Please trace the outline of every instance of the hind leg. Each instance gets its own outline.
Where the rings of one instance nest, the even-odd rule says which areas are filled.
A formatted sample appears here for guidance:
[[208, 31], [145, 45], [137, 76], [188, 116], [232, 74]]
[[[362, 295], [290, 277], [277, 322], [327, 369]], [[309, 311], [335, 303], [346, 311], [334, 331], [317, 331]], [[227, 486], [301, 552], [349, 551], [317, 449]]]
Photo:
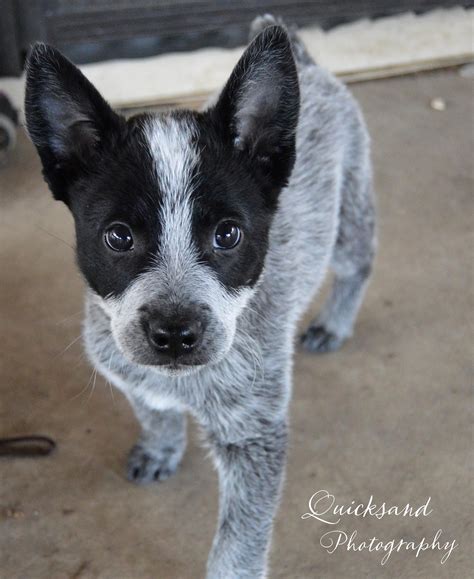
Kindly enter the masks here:
[[375, 220], [372, 191], [370, 182], [361, 187], [356, 183], [352, 182], [345, 188], [342, 203], [338, 235], [332, 257], [331, 266], [335, 275], [330, 294], [320, 313], [312, 322], [302, 338], [304, 348], [312, 352], [327, 352], [337, 350], [346, 339], [352, 335], [353, 328], [370, 276], [375, 249]]

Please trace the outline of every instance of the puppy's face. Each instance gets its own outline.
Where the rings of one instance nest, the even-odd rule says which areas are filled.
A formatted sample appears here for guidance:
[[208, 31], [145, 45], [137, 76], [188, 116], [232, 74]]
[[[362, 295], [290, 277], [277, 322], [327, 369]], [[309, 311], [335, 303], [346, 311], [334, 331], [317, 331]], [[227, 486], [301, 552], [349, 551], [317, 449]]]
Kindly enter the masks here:
[[44, 176], [56, 198], [65, 201], [75, 217], [78, 261], [84, 276], [110, 318], [113, 336], [121, 352], [134, 363], [154, 366], [163, 373], [177, 375], [220, 360], [232, 345], [238, 317], [250, 299], [263, 270], [268, 244], [268, 234], [279, 193], [288, 180], [294, 161], [299, 99], [297, 77], [288, 39], [283, 29], [274, 26], [257, 37], [236, 66], [215, 107], [201, 114], [188, 111], [161, 115], [139, 115], [126, 120], [114, 113], [83, 75], [57, 51], [41, 44], [33, 49], [28, 62], [26, 102], [25, 108], [28, 130], [42, 160]]

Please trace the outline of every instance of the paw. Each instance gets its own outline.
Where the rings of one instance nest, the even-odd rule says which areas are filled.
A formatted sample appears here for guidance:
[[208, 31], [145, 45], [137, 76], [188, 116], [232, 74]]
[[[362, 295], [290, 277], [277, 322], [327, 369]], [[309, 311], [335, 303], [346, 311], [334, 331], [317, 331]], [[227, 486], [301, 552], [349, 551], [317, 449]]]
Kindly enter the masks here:
[[161, 449], [150, 451], [139, 442], [131, 450], [128, 457], [127, 470], [127, 478], [131, 481], [140, 484], [147, 484], [153, 482], [166, 480], [176, 472], [178, 466], [182, 456], [182, 450], [172, 446], [165, 446]]
[[345, 339], [339, 337], [327, 330], [326, 330], [324, 326], [319, 325], [317, 326], [310, 326], [306, 332], [301, 337], [301, 343], [304, 349], [310, 352], [317, 353], [323, 353], [336, 351], [340, 347], [344, 340]]

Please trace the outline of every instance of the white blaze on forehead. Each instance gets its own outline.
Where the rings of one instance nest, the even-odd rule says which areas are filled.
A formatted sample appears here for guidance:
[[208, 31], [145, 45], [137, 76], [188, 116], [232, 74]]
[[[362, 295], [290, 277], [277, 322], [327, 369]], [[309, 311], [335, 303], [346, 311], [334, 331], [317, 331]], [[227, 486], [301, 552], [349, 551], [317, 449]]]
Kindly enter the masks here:
[[252, 290], [242, 289], [238, 292], [228, 292], [213, 270], [200, 262], [199, 255], [192, 235], [193, 193], [196, 183], [193, 178], [199, 163], [199, 153], [194, 143], [198, 128], [192, 124], [192, 119], [162, 116], [146, 121], [145, 134], [154, 161], [157, 186], [161, 195], [160, 214], [160, 230], [159, 251], [153, 268], [139, 276], [126, 292], [120, 301], [120, 326], [127, 334], [127, 323], [136, 316], [136, 312], [140, 307], [156, 297], [166, 298], [168, 304], [186, 305], [190, 303], [206, 305], [219, 322], [224, 331], [220, 333], [220, 348], [230, 347], [235, 331], [237, 317], [253, 294]]
[[193, 180], [199, 161], [198, 148], [193, 144], [197, 131], [190, 118], [158, 117], [147, 121], [144, 129], [145, 137], [153, 159], [157, 190], [160, 194], [160, 230], [159, 251], [155, 258], [153, 266], [137, 276], [121, 296], [100, 300], [100, 304], [110, 317], [112, 333], [116, 343], [125, 356], [141, 364], [144, 360], [138, 356], [150, 351], [143, 324], [143, 306], [148, 305], [154, 308], [166, 308], [168, 312], [192, 306], [197, 311], [206, 309], [210, 330], [206, 337], [207, 348], [216, 361], [230, 349], [234, 339], [239, 315], [255, 291], [245, 287], [237, 292], [228, 290], [220, 281], [215, 271], [200, 261], [198, 251], [192, 236], [192, 195], [196, 184]]
[[192, 201], [191, 197], [195, 184], [193, 180], [193, 175], [199, 160], [197, 148], [193, 142], [197, 131], [191, 119], [170, 117], [155, 117], [147, 126], [145, 132], [154, 162], [157, 182], [162, 196], [161, 200], [160, 219], [162, 231], [160, 243], [160, 256], [165, 263], [168, 273], [176, 273], [183, 270], [184, 261], [189, 265], [197, 258], [192, 239]]

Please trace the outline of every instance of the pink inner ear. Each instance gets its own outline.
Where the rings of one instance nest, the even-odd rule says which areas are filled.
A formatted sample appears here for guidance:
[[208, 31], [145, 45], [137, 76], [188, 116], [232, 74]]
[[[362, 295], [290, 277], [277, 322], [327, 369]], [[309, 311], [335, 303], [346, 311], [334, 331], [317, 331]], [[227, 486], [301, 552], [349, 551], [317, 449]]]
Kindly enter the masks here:
[[47, 97], [42, 104], [48, 123], [52, 130], [52, 136], [50, 141], [50, 145], [55, 154], [62, 157], [69, 157], [74, 154], [81, 154], [90, 147], [94, 147], [99, 142], [99, 137], [97, 129], [92, 119], [86, 114], [81, 111], [79, 106], [73, 99], [68, 96], [57, 97], [55, 94]]
[[261, 82], [257, 81], [246, 84], [249, 85], [242, 90], [238, 100], [236, 114], [236, 125], [237, 137], [242, 143], [246, 143], [258, 140], [260, 131], [266, 131], [273, 123], [278, 124], [277, 118], [280, 93], [279, 88], [274, 86], [277, 79], [264, 78]]
[[120, 118], [110, 107], [79, 69], [54, 48], [39, 44], [33, 48], [28, 59], [25, 98], [25, 114], [29, 133], [34, 143], [46, 155], [54, 156], [61, 160], [84, 154], [96, 148], [102, 134], [117, 127]]

